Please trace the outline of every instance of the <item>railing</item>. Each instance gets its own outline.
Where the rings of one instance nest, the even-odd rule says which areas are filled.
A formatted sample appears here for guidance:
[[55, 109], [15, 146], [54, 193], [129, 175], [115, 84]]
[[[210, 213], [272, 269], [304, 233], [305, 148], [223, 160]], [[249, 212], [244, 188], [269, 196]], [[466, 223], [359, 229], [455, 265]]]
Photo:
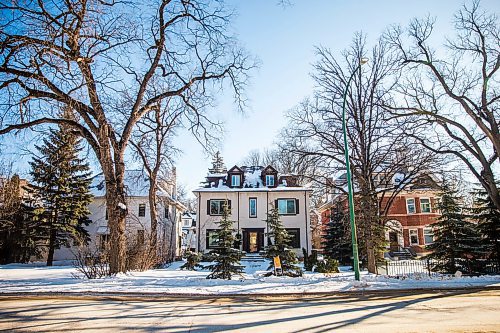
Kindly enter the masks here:
[[427, 259], [413, 260], [387, 261], [377, 266], [378, 274], [398, 277], [413, 274], [425, 274], [429, 276], [437, 275], [441, 273], [447, 273], [452, 274], [459, 270], [466, 275], [475, 275], [496, 274], [500, 273], [500, 268], [496, 261], [481, 259], [473, 260], [471, 259], [455, 258], [454, 268], [445, 270], [445, 262], [443, 261]]

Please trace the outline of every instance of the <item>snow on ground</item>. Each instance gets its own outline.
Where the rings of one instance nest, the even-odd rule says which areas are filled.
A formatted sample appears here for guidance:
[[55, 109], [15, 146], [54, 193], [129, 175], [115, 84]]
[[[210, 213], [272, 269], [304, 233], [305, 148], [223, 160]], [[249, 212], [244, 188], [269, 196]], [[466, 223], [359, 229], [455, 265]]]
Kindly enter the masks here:
[[246, 267], [245, 272], [241, 277], [236, 276], [231, 280], [207, 280], [208, 271], [204, 270], [192, 271], [184, 271], [179, 269], [183, 262], [176, 262], [168, 268], [138, 272], [133, 272], [103, 279], [90, 280], [73, 277], [78, 273], [73, 266], [61, 266], [45, 267], [38, 264], [13, 264], [0, 266], [0, 293], [24, 292], [42, 292], [129, 293], [190, 294], [208, 295], [221, 294], [262, 294], [340, 292], [362, 290], [408, 289], [433, 288], [457, 288], [487, 286], [493, 286], [500, 287], [500, 276], [465, 277], [443, 276], [430, 278], [424, 274], [417, 274], [398, 279], [362, 272], [360, 281], [355, 281], [353, 273], [345, 268], [338, 274], [305, 273], [303, 277], [298, 278], [282, 277], [262, 277], [261, 273], [267, 268], [267, 262], [252, 263]]

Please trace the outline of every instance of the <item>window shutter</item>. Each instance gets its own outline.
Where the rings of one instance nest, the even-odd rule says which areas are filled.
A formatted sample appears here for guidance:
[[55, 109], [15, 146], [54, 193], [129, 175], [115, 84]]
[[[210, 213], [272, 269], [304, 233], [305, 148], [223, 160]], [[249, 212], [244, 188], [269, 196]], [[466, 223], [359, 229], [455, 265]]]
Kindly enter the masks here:
[[207, 215], [210, 215], [210, 200], [207, 200]]
[[227, 200], [228, 209], [231, 210], [231, 200]]
[[277, 209], [278, 209], [278, 200], [275, 200], [275, 203], [274, 208]]
[[295, 208], [296, 212], [294, 213], [299, 214], [299, 199], [295, 199]]

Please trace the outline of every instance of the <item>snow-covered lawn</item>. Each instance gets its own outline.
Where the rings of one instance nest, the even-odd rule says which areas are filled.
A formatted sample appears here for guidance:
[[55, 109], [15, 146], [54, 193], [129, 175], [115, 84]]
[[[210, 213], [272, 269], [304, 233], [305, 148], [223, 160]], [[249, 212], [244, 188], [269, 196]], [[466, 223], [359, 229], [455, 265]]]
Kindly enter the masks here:
[[46, 292], [123, 293], [193, 294], [205, 295], [222, 294], [269, 294], [294, 293], [339, 292], [362, 290], [367, 290], [470, 287], [487, 286], [500, 286], [500, 276], [466, 277], [454, 277], [444, 276], [431, 278], [423, 274], [398, 279], [362, 272], [362, 281], [358, 282], [354, 280], [353, 273], [344, 268], [341, 273], [328, 275], [317, 273], [306, 273], [300, 278], [278, 277], [263, 277], [259, 275], [267, 268], [267, 263], [256, 263], [246, 268], [245, 272], [242, 277], [235, 276], [233, 280], [207, 280], [208, 271], [183, 271], [179, 269], [183, 262], [176, 262], [167, 268], [119, 275], [115, 277], [94, 280], [80, 279], [73, 277], [77, 273], [76, 269], [70, 266], [60, 266], [46, 267], [34, 264], [13, 264], [0, 266], [0, 293], [25, 292]]

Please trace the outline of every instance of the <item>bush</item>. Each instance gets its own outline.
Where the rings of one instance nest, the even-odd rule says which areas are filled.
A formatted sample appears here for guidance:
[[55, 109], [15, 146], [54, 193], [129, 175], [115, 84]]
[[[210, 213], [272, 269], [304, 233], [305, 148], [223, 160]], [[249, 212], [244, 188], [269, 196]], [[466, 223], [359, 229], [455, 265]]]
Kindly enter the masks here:
[[308, 254], [305, 248], [302, 248], [302, 250], [304, 258], [304, 269], [307, 271], [312, 271], [315, 265], [316, 266], [318, 264], [317, 253], [316, 249], [312, 251], [311, 255], [308, 255]]
[[80, 247], [75, 254], [75, 263], [74, 265], [78, 272], [82, 273], [87, 279], [96, 279], [105, 277], [110, 275], [109, 266], [109, 258], [107, 250], [100, 250], [96, 248], [91, 248], [87, 246], [85, 247]]
[[338, 260], [329, 258], [325, 258], [323, 261], [319, 261], [317, 262], [315, 271], [319, 273], [339, 273], [339, 264]]
[[196, 267], [202, 267], [199, 263], [202, 257], [201, 253], [187, 251], [185, 255], [186, 257], [186, 262], [179, 268], [182, 270], [186, 269], [187, 270], [196, 270]]
[[210, 262], [214, 261], [214, 255], [213, 255], [210, 253], [202, 253], [201, 256], [201, 261], [204, 262]]
[[145, 271], [153, 268], [158, 267], [158, 258], [157, 247], [152, 247], [153, 241], [153, 234], [144, 231], [144, 236], [138, 237], [131, 233], [127, 235], [127, 246], [126, 269], [128, 271]]

